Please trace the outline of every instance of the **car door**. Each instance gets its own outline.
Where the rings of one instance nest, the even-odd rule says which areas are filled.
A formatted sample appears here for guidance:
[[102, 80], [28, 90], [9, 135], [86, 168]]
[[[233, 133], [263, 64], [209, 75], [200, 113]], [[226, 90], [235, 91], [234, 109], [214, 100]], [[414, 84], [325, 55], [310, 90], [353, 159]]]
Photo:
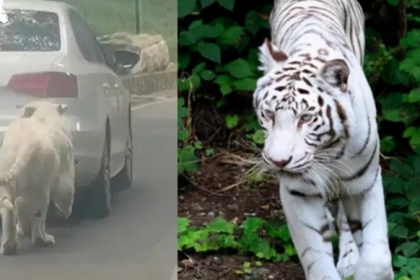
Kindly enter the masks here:
[[117, 93], [119, 101], [118, 103], [119, 107], [119, 128], [120, 128], [119, 132], [122, 137], [121, 142], [122, 154], [125, 158], [125, 151], [129, 133], [128, 129], [129, 127], [129, 112], [130, 108], [129, 106], [131, 102], [131, 95], [125, 87], [121, 78], [116, 76], [115, 82], [115, 86], [117, 89]]
[[[117, 134], [115, 140], [116, 153], [115, 157], [117, 162], [120, 163], [119, 167], [123, 167], [125, 156], [128, 132], [128, 116], [129, 104], [131, 99], [130, 95], [124, 86], [121, 79], [115, 73], [110, 79], [110, 83], [111, 83], [116, 96], [117, 102], [117, 111], [115, 125], [114, 129]], [[111, 64], [112, 62], [108, 63], [110, 69], [113, 68]]]
[[114, 144], [116, 151], [115, 157], [116, 167], [118, 169], [122, 168], [125, 162], [125, 157], [128, 132], [128, 115], [127, 113], [129, 108], [128, 106], [131, 100], [131, 96], [125, 88], [121, 79], [117, 74], [117, 67], [113, 53], [109, 51], [106, 53], [95, 37], [93, 39], [95, 42], [96, 50], [103, 56], [105, 61], [104, 66], [113, 71], [109, 79], [111, 86], [115, 92], [115, 96], [117, 101], [117, 108], [115, 124], [114, 129], [116, 136], [114, 140]]
[[119, 152], [121, 152], [123, 162], [125, 158], [126, 146], [128, 138], [128, 128], [129, 123], [128, 118], [129, 106], [131, 99], [131, 95], [126, 89], [121, 79], [117, 76], [115, 76], [114, 83], [114, 87], [115, 87], [118, 100], [118, 132], [120, 136], [120, 139], [118, 143], [119, 147], [118, 148]]
[[118, 126], [119, 102], [114, 80], [115, 76], [112, 70], [107, 65], [105, 57], [99, 44], [94, 34], [87, 24], [75, 10], [69, 10], [69, 17], [77, 43], [85, 59], [89, 64], [97, 75], [95, 75], [95, 86], [101, 87], [102, 89], [105, 102], [100, 102], [100, 99], [94, 100], [104, 104], [91, 104], [95, 106], [105, 106], [105, 110], [107, 111], [110, 125], [111, 145], [110, 149], [111, 155], [111, 172], [116, 169], [119, 164], [117, 159], [120, 149], [118, 143], [121, 137], [117, 131]]

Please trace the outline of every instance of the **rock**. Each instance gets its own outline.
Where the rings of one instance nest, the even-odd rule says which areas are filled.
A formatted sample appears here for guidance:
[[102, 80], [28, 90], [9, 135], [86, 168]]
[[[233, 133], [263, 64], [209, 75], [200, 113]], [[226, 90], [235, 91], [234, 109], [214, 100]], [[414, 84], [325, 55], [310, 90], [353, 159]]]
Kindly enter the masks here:
[[257, 268], [253, 270], [253, 276], [256, 277], [260, 277], [268, 275], [270, 272], [270, 270], [266, 268], [262, 267], [258, 268]]
[[143, 48], [140, 53], [140, 59], [138, 64], [132, 69], [133, 73], [151, 73], [159, 71], [164, 71], [168, 67], [169, 63], [169, 53], [168, 48], [165, 42], [162, 41], [157, 43]]
[[170, 69], [177, 68], [169, 64], [169, 52], [168, 47], [161, 35], [139, 34], [130, 34], [125, 32], [121, 32], [110, 35], [106, 35], [98, 38], [98, 40], [105, 50], [109, 52], [119, 49], [131, 51], [139, 54], [140, 58], [139, 62], [134, 67], [132, 72], [133, 74], [144, 73], [152, 73], [160, 71], [164, 71], [169, 68]]
[[176, 63], [170, 62], [165, 70], [165, 72], [176, 72], [177, 70], [177, 68], [175, 64]]

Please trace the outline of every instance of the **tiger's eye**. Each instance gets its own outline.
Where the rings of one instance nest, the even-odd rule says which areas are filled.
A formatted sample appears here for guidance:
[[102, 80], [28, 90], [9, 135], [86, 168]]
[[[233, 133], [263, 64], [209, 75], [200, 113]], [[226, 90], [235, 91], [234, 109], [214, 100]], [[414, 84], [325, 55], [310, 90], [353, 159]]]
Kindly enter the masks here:
[[274, 121], [274, 112], [273, 112], [270, 110], [265, 110], [264, 113], [267, 117], [268, 118], [273, 121]]
[[313, 119], [313, 115], [311, 114], [304, 114], [300, 117], [300, 121], [303, 122], [308, 122], [312, 120]]

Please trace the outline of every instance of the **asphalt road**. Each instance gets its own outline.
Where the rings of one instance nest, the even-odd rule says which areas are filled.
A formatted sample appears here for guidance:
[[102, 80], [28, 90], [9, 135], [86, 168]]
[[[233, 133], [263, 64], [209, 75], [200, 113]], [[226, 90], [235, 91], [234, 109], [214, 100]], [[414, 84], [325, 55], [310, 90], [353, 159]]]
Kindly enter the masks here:
[[53, 247], [41, 248], [32, 247], [28, 241], [19, 246], [19, 256], [0, 256], [0, 279], [29, 280], [157, 280], [170, 280], [176, 265], [176, 249], [177, 185], [176, 116], [177, 108], [175, 98], [155, 104], [147, 104], [133, 109], [134, 180], [133, 188], [115, 195], [112, 215], [102, 220], [87, 220], [79, 222], [47, 224], [47, 231], [55, 236], [57, 242]]

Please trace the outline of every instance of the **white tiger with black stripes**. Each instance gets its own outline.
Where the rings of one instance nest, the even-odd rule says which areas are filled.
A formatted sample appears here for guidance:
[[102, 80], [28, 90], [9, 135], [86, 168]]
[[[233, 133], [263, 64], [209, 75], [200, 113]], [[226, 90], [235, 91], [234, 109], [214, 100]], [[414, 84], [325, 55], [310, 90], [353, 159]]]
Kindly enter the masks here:
[[[267, 40], [260, 48], [260, 68], [265, 73], [258, 81], [254, 97], [254, 105], [260, 124], [265, 131], [265, 143], [262, 156], [267, 166], [279, 173], [281, 200], [291, 234], [307, 279], [312, 280], [338, 280], [353, 275], [355, 280], [392, 280], [394, 276], [387, 234], [387, 225], [379, 157], [379, 140], [377, 132], [376, 109], [373, 95], [362, 68], [364, 53], [364, 18], [362, 10], [356, 0], [276, 0], [270, 19], [273, 44]], [[334, 233], [326, 204], [333, 196], [340, 200], [337, 220], [340, 233], [339, 260], [334, 264], [331, 237]]]

